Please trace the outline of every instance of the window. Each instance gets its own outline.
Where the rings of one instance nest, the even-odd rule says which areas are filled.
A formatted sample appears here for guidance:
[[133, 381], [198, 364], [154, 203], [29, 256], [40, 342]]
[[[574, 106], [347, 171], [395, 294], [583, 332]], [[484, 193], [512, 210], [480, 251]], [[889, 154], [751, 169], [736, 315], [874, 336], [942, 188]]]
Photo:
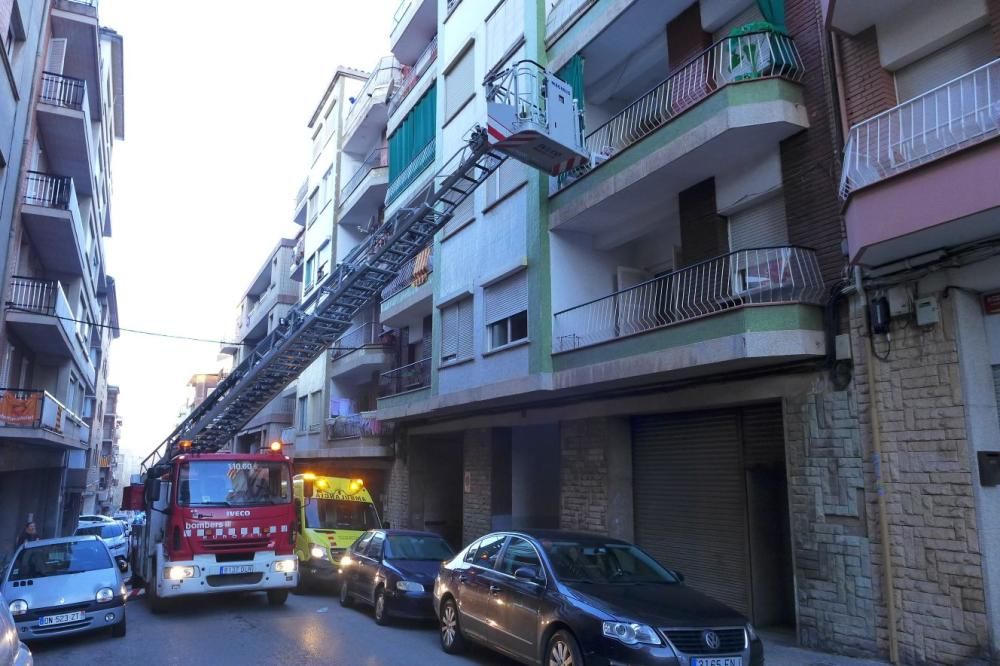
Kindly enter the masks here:
[[356, 553], [364, 553], [367, 546], [374, 536], [374, 532], [368, 532], [370, 533], [363, 534], [354, 545], [351, 549]]
[[540, 572], [542, 571], [540, 560], [533, 546], [523, 538], [513, 537], [505, 550], [501, 561], [498, 570], [509, 575], [514, 575], [514, 572], [523, 567], [534, 567]]
[[13, 2], [7, 32], [5, 36], [5, 42], [4, 47], [9, 61], [13, 62], [17, 48], [17, 43], [25, 41], [26, 37], [22, 20], [17, 2]]
[[324, 125], [320, 124], [316, 129], [312, 138], [312, 156], [314, 160], [317, 158], [321, 151], [324, 141]]
[[473, 564], [486, 568], [493, 568], [495, 564], [506, 537], [502, 534], [484, 539], [476, 550], [475, 558]]
[[479, 541], [469, 546], [464, 556], [463, 561], [469, 563], [474, 563], [476, 554], [479, 546]]
[[528, 337], [527, 312], [527, 290], [526, 271], [521, 271], [516, 274], [488, 287], [484, 291], [485, 322], [487, 326], [490, 351]]
[[298, 407], [297, 411], [298, 419], [297, 425], [300, 432], [305, 432], [308, 427], [308, 396], [300, 396], [298, 399]]
[[473, 298], [467, 298], [441, 309], [442, 340], [441, 345], [441, 362], [471, 358], [474, 352], [473, 337]]
[[487, 69], [497, 66], [502, 58], [510, 52], [513, 46], [523, 38], [524, 28], [524, 0], [504, 0], [486, 20], [485, 32], [486, 64]]
[[307, 291], [312, 288], [314, 280], [316, 259], [316, 255], [314, 254], [307, 259], [304, 271], [305, 288]]
[[309, 397], [309, 411], [310, 415], [309, 426], [310, 431], [317, 430], [321, 422], [322, 414], [322, 391], [314, 391]]
[[474, 67], [474, 45], [465, 51], [449, 71], [445, 75], [445, 122], [449, 121], [475, 94]]
[[307, 204], [307, 219], [310, 226], [314, 222], [318, 215], [318, 201], [319, 187], [317, 187], [309, 196]]
[[[992, 39], [989, 28], [983, 28], [931, 54], [897, 70], [895, 74], [898, 101], [902, 103], [965, 74], [992, 60]], [[972, 92], [970, 83], [970, 97]]]
[[[402, 176], [428, 146], [434, 146], [436, 126], [436, 86], [432, 85], [427, 92], [415, 105], [388, 139], [389, 179], [390, 184]], [[430, 155], [423, 158], [433, 160], [433, 147]], [[416, 175], [411, 172], [409, 178]]]
[[730, 249], [732, 251], [756, 248], [763, 248], [788, 245], [788, 235], [784, 197], [780, 195], [754, 204], [730, 215], [728, 220]]
[[375, 533], [366, 550], [365, 553], [368, 557], [375, 559], [381, 559], [383, 551], [383, 547], [385, 539], [385, 535], [381, 532]]
[[499, 168], [489, 175], [485, 183], [486, 205], [488, 207], [500, 200], [527, 182], [527, 169], [525, 164], [516, 160], [506, 160]]

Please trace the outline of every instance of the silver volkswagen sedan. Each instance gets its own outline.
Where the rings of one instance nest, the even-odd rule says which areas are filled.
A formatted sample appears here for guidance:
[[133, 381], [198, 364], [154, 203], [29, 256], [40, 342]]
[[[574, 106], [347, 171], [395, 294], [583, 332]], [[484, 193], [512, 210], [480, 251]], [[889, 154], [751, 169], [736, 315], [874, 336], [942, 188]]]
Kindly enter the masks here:
[[27, 542], [17, 551], [3, 578], [0, 590], [16, 623], [19, 640], [26, 641], [105, 628], [109, 628], [112, 636], [121, 637], [126, 635], [125, 601], [126, 590], [120, 571], [116, 566], [106, 544], [94, 536], [75, 536]]

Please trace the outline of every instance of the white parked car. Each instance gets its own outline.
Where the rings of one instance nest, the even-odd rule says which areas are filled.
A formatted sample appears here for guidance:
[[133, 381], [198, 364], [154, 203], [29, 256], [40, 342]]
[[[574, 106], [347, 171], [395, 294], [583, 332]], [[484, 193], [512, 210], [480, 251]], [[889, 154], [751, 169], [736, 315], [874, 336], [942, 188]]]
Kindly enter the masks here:
[[129, 553], [129, 539], [124, 526], [120, 522], [112, 520], [105, 523], [99, 523], [83, 524], [75, 530], [74, 536], [95, 536], [102, 540], [107, 546], [113, 557], [119, 561], [128, 561]]

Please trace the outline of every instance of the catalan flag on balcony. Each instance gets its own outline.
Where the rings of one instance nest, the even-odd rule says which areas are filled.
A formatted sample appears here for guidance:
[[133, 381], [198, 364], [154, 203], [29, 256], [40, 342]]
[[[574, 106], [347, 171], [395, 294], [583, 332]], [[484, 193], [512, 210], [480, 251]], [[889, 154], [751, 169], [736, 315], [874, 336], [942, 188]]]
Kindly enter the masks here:
[[41, 421], [41, 392], [13, 391], [4, 391], [0, 404], [0, 423], [9, 426], [32, 427]]

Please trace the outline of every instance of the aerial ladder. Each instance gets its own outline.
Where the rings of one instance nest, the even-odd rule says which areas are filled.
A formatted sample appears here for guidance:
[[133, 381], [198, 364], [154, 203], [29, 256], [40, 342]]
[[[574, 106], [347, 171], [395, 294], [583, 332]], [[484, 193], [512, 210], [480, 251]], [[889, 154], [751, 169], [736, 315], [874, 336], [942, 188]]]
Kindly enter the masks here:
[[455, 211], [509, 156], [554, 175], [588, 162], [589, 156], [583, 145], [582, 118], [570, 86], [531, 60], [522, 60], [486, 78], [487, 122], [471, 128], [462, 147], [436, 173], [429, 187], [413, 206], [400, 210], [360, 242], [308, 297], [291, 310], [281, 321], [216, 388], [142, 463], [143, 476], [155, 476], [180, 453], [211, 453], [221, 450], [258, 413], [350, 327], [354, 319], [400, 272], [406, 264], [432, 241], [434, 234], [451, 219]]

